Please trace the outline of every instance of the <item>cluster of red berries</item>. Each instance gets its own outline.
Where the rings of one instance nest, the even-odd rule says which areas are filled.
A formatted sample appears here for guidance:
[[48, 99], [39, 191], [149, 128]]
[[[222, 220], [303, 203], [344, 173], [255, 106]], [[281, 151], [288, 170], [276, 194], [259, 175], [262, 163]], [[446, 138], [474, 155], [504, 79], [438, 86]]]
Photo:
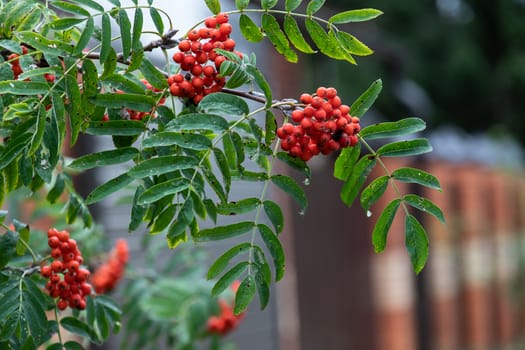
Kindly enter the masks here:
[[54, 228], [48, 229], [48, 244], [51, 249], [51, 255], [54, 260], [48, 265], [42, 265], [40, 271], [42, 276], [49, 279], [46, 285], [46, 289], [52, 298], [59, 298], [57, 306], [61, 311], [68, 307], [75, 308], [82, 310], [86, 308], [86, 297], [91, 294], [91, 285], [87, 282], [90, 274], [88, 270], [81, 267], [83, 259], [77, 245], [76, 241], [70, 238], [69, 232], [65, 231], [59, 231]]
[[[219, 315], [210, 316], [207, 323], [207, 331], [214, 334], [225, 335], [231, 331], [236, 328], [239, 323], [244, 317], [244, 313], [237, 315], [234, 314], [234, 310], [232, 306], [223, 299], [219, 299], [218, 302], [221, 311]], [[232, 284], [231, 288], [234, 293], [236, 293], [240, 285], [240, 281], [236, 281]]]
[[358, 142], [357, 134], [360, 130], [359, 118], [350, 116], [350, 107], [342, 104], [335, 88], [319, 87], [315, 94], [301, 94], [300, 101], [305, 107], [296, 109], [291, 113], [291, 118], [294, 123], [285, 123], [277, 131], [277, 135], [281, 140], [281, 148], [292, 156], [307, 161], [320, 153], [325, 155], [344, 147], [355, 146]]
[[[19, 54], [15, 53], [11, 53], [7, 58], [10, 62], [12, 71], [14, 76], [14, 79], [17, 80], [19, 76], [23, 73], [23, 69], [20, 65], [19, 59]], [[45, 75], [44, 73], [44, 78], [49, 82], [54, 82], [55, 78], [56, 77], [52, 74], [46, 73]], [[25, 45], [21, 45], [22, 53], [24, 55], [28, 53], [28, 49]], [[28, 81], [31, 79], [25, 79]]]
[[[193, 30], [188, 33], [187, 39], [181, 41], [178, 45], [179, 51], [173, 55], [173, 59], [180, 67], [183, 72], [168, 77], [168, 82], [171, 94], [178, 97], [189, 98], [197, 105], [203, 97], [211, 93], [221, 91], [226, 82], [224, 77], [219, 76], [220, 65], [226, 60], [226, 57], [216, 52], [215, 49], [222, 49], [228, 51], [234, 52], [235, 45], [235, 41], [229, 37], [232, 31], [232, 26], [228, 21], [228, 14], [220, 13], [213, 17], [210, 17], [205, 20], [205, 27]], [[236, 54], [242, 57], [240, 52], [235, 51]]]
[[123, 276], [126, 265], [129, 259], [129, 250], [127, 241], [123, 239], [116, 240], [115, 246], [111, 252], [110, 252], [108, 260], [97, 269], [92, 275], [91, 282], [93, 285], [96, 292], [100, 294], [108, 292], [114, 289]]

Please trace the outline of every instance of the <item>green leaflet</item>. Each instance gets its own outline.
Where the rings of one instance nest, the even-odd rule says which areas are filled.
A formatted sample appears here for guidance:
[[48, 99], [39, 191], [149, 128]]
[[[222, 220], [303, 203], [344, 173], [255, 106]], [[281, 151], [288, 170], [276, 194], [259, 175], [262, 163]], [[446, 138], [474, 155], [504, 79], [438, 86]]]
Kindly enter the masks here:
[[259, 26], [256, 25], [250, 17], [244, 14], [241, 14], [239, 20], [239, 24], [242, 35], [249, 41], [255, 43], [261, 41], [264, 37]]
[[276, 19], [271, 14], [264, 13], [262, 16], [262, 28], [268, 38], [274, 46], [277, 52], [283, 55], [288, 62], [296, 63], [298, 60], [297, 54], [290, 48], [290, 44], [284, 33], [281, 29]]
[[251, 275], [247, 275], [241, 283], [238, 290], [236, 294], [235, 301], [234, 314], [238, 315], [246, 310], [247, 307], [254, 297], [256, 292], [256, 287], [254, 277]]
[[403, 197], [403, 201], [413, 207], [417, 209], [430, 214], [437, 218], [440, 222], [445, 223], [445, 218], [441, 209], [430, 200], [414, 194], [408, 194]]
[[375, 253], [380, 253], [385, 249], [387, 241], [387, 237], [388, 233], [400, 204], [401, 204], [401, 199], [398, 198], [390, 202], [385, 208], [382, 212], [374, 227], [372, 234], [372, 241]]
[[269, 200], [263, 201], [263, 206], [266, 214], [268, 218], [272, 224], [277, 234], [281, 233], [283, 229], [284, 225], [284, 216], [282, 212], [281, 207], [276, 203]]
[[215, 284], [212, 289], [211, 293], [213, 297], [220, 295], [226, 288], [230, 287], [234, 281], [238, 279], [247, 269], [249, 265], [248, 261], [244, 261], [237, 264], [223, 275]]
[[86, 130], [86, 133], [94, 135], [110, 135], [131, 136], [138, 135], [145, 131], [145, 126], [143, 122], [134, 120], [111, 120], [109, 121], [98, 121], [90, 122]]
[[432, 147], [427, 139], [421, 138], [416, 139], [394, 142], [385, 145], [381, 147], [377, 150], [377, 155], [385, 157], [401, 157], [418, 155], [430, 152], [432, 151]]
[[166, 130], [173, 131], [205, 130], [220, 132], [227, 130], [229, 126], [228, 122], [222, 117], [217, 115], [211, 114], [191, 113], [193, 114], [189, 114], [181, 115], [174, 119], [169, 122], [166, 126]]
[[286, 34], [291, 43], [300, 51], [309, 54], [315, 53], [315, 52], [306, 41], [303, 36], [299, 27], [295, 19], [290, 15], [286, 15], [284, 21], [283, 27]]
[[218, 276], [228, 265], [232, 259], [238, 255], [246, 252], [252, 247], [251, 243], [246, 242], [237, 245], [231, 248], [216, 259], [214, 263], [210, 267], [207, 274], [207, 280], [212, 279]]
[[383, 14], [383, 12], [379, 10], [371, 8], [366, 8], [364, 9], [350, 10], [339, 13], [329, 18], [329, 23], [340, 24], [352, 22], [358, 22], [367, 21], [375, 18]]
[[182, 148], [195, 150], [199, 151], [208, 149], [212, 147], [212, 143], [209, 138], [203, 135], [195, 133], [179, 133], [166, 131], [157, 133], [145, 139], [142, 143], [143, 147], [156, 147], [171, 146], [176, 145]]
[[139, 151], [135, 148], [131, 147], [126, 147], [118, 149], [105, 151], [89, 154], [78, 158], [72, 161], [67, 167], [78, 170], [85, 170], [97, 167], [111, 165], [126, 162], [133, 159], [139, 155]]
[[414, 271], [418, 274], [424, 267], [428, 258], [429, 252], [429, 246], [428, 237], [424, 229], [415, 217], [411, 215], [407, 215], [405, 221], [405, 244], [411, 260]]
[[285, 10], [289, 12], [294, 10], [298, 7], [299, 7], [302, 2], [302, 0], [286, 0], [285, 3]]
[[197, 243], [198, 242], [221, 240], [238, 236], [247, 233], [253, 229], [255, 223], [248, 221], [244, 221], [246, 222], [241, 222], [223, 226], [218, 226], [201, 230], [192, 236]]
[[190, 181], [185, 178], [177, 178], [162, 182], [148, 188], [138, 197], [137, 202], [138, 205], [143, 205], [152, 203], [166, 196], [182, 192], [190, 187]]
[[402, 182], [410, 183], [414, 183], [434, 189], [440, 190], [441, 192], [441, 187], [438, 179], [433, 175], [422, 170], [408, 167], [405, 167], [394, 170], [392, 173], [392, 178]]
[[192, 169], [198, 165], [197, 159], [192, 157], [186, 156], [169, 155], [165, 156], [162, 156], [145, 160], [131, 168], [128, 173], [130, 177], [137, 178], [137, 179], [152, 176], [158, 175], [179, 170]]
[[307, 13], [309, 17], [321, 9], [325, 2], [325, 0], [312, 0], [308, 3], [307, 8]]
[[226, 117], [231, 116], [243, 116], [249, 113], [249, 108], [245, 100], [237, 96], [230, 94], [219, 92], [217, 93], [209, 94], [202, 99], [197, 106], [197, 110], [202, 113], [212, 114]]
[[364, 93], [355, 100], [350, 109], [352, 116], [361, 117], [364, 115], [373, 104], [379, 95], [382, 89], [382, 81], [379, 79], [372, 83]]
[[291, 178], [285, 175], [274, 175], [270, 177], [272, 183], [291, 196], [296, 202], [299, 206], [302, 213], [305, 211], [308, 203], [307, 198], [302, 188]]
[[341, 191], [340, 196], [342, 200], [347, 206], [351, 206], [353, 202], [357, 196], [361, 188], [365, 182], [368, 176], [371, 172], [377, 161], [377, 158], [369, 155], [365, 155], [359, 160], [353, 168], [349, 176], [346, 180]]
[[407, 135], [421, 131], [426, 128], [426, 123], [422, 119], [413, 117], [403, 119], [393, 122], [385, 122], [372, 125], [366, 127], [360, 131], [361, 137], [367, 140], [379, 139]]
[[132, 45], [132, 38], [131, 23], [128, 16], [126, 10], [120, 9], [118, 13], [120, 31], [122, 46], [122, 53], [124, 59], [128, 58], [130, 54]]
[[336, 38], [343, 48], [350, 54], [360, 56], [366, 56], [371, 55], [374, 51], [367, 46], [354, 36], [348, 33], [339, 30], [336, 34]]
[[356, 146], [352, 147], [347, 147], [342, 150], [336, 160], [334, 168], [334, 177], [340, 180], [345, 181], [351, 173], [356, 161], [358, 160], [361, 152], [361, 145], [359, 142]]
[[236, 215], [248, 213], [255, 210], [259, 207], [261, 203], [258, 198], [246, 198], [235, 202], [222, 203], [217, 206], [217, 213], [221, 215]]
[[365, 211], [367, 210], [383, 195], [387, 188], [390, 177], [388, 176], [382, 176], [375, 179], [363, 190], [361, 194], [360, 201], [361, 205]]
[[101, 200], [111, 194], [123, 188], [129, 184], [134, 181], [134, 178], [125, 173], [124, 173], [95, 188], [86, 198], [86, 204], [92, 204], [97, 202]]
[[220, 1], [218, 0], [205, 0], [205, 2], [208, 8], [213, 14], [218, 14], [220, 11], [221, 13], [221, 8]]
[[285, 261], [285, 257], [284, 250], [279, 240], [275, 234], [271, 230], [268, 226], [259, 223], [258, 228], [259, 232], [268, 250], [272, 256], [274, 264], [275, 270], [275, 282], [281, 280], [284, 275]]

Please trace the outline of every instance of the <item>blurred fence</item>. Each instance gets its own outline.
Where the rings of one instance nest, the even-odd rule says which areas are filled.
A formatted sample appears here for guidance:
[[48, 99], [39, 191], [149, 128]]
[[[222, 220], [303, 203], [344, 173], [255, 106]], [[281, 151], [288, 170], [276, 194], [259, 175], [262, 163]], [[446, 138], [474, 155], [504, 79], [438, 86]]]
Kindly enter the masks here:
[[400, 183], [402, 192], [419, 194], [432, 200], [442, 208], [448, 223], [443, 225], [430, 215], [413, 212], [427, 229], [430, 240], [430, 259], [423, 272], [417, 276], [413, 273], [404, 244], [403, 215], [398, 214], [390, 231], [386, 250], [380, 254], [373, 253], [370, 235], [381, 210], [394, 196], [390, 193], [372, 208], [373, 216], [369, 219], [357, 203], [349, 210], [340, 203], [338, 195], [341, 185], [328, 172], [314, 172], [313, 185], [306, 190], [311, 203], [305, 217], [293, 216], [293, 242], [286, 247], [297, 257], [287, 264], [295, 271], [299, 332], [294, 349], [355, 349], [406, 350], [525, 349], [525, 218], [522, 214], [525, 207], [525, 180], [522, 173], [505, 171], [472, 164], [458, 164], [439, 161], [426, 162], [389, 159], [389, 167], [410, 166], [426, 170], [439, 177], [443, 192]]

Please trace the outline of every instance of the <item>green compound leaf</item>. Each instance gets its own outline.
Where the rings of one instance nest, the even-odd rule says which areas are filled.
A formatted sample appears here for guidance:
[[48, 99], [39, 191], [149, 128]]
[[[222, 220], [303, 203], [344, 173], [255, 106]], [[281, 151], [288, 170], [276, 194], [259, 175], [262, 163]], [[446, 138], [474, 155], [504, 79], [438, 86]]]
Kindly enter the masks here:
[[373, 181], [365, 188], [361, 194], [360, 201], [361, 205], [365, 211], [369, 210], [369, 209], [385, 192], [388, 185], [389, 180], [389, 176], [382, 176], [377, 178]]
[[123, 188], [135, 180], [131, 177], [128, 174], [124, 173], [95, 188], [86, 198], [86, 204], [92, 204], [97, 202], [101, 200], [111, 194]]
[[412, 215], [407, 215], [405, 221], [405, 244], [411, 260], [414, 272], [415, 271], [417, 275], [424, 267], [428, 258], [429, 252], [429, 244], [428, 237], [424, 229], [417, 219]]
[[434, 189], [441, 191], [441, 187], [438, 179], [433, 175], [429, 173], [419, 169], [405, 167], [394, 170], [392, 174], [392, 178], [402, 182], [409, 183], [414, 183]]
[[281, 29], [277, 20], [271, 14], [264, 13], [262, 17], [262, 26], [263, 30], [271, 42], [274, 46], [277, 52], [284, 56], [288, 62], [296, 63], [298, 59], [296, 52], [291, 49], [290, 44], [284, 33]]
[[386, 248], [388, 232], [391, 226], [397, 211], [401, 203], [401, 199], [398, 198], [390, 202], [385, 208], [379, 217], [375, 225], [374, 229], [372, 233], [372, 241], [374, 248], [374, 252], [378, 253], [382, 252]]
[[261, 0], [261, 7], [266, 10], [270, 9], [276, 6], [278, 2], [278, 0]]
[[432, 151], [432, 147], [427, 139], [423, 138], [416, 139], [404, 141], [400, 141], [387, 144], [381, 147], [377, 151], [377, 155], [385, 157], [402, 157], [418, 155], [430, 152]]
[[294, 10], [298, 7], [299, 7], [302, 2], [302, 0], [286, 0], [285, 5], [285, 10], [289, 12]]
[[358, 22], [367, 21], [375, 18], [383, 14], [383, 12], [379, 10], [371, 8], [366, 8], [364, 9], [350, 10], [339, 13], [329, 18], [329, 22], [335, 24], [340, 24], [354, 22]]
[[217, 115], [211, 114], [207, 114], [194, 113], [177, 116], [177, 118], [172, 120], [166, 125], [166, 129], [172, 131], [206, 130], [218, 132], [222, 132], [228, 130], [229, 126], [228, 122], [222, 117]]
[[130, 120], [112, 120], [104, 122], [105, 121], [90, 122], [86, 130], [86, 133], [94, 135], [108, 135], [131, 136], [138, 135], [145, 131], [145, 127], [144, 123], [140, 121]]
[[300, 51], [304, 53], [311, 54], [315, 52], [306, 41], [303, 36], [299, 27], [295, 19], [290, 15], [286, 15], [284, 21], [283, 27], [286, 34], [291, 43]]
[[205, 0], [205, 2], [208, 8], [212, 13], [216, 15], [217, 14], [221, 11], [221, 7], [220, 2], [219, 0]]
[[250, 17], [244, 14], [240, 14], [239, 23], [240, 29], [242, 34], [248, 41], [256, 43], [264, 39], [264, 37], [259, 26], [256, 25]]
[[340, 180], [345, 181], [348, 177], [352, 171], [353, 167], [358, 159], [360, 155], [361, 151], [361, 145], [359, 142], [356, 146], [352, 147], [347, 147], [343, 149], [336, 160], [334, 168], [334, 177]]
[[[85, 19], [87, 18], [61, 18], [59, 19], [53, 20], [53, 21], [49, 23], [49, 27], [54, 30], [65, 30], [73, 27], [87, 20]], [[0, 42], [0, 46], [2, 46], [3, 48], [3, 46]]]
[[284, 250], [281, 243], [277, 237], [268, 226], [259, 223], [258, 228], [259, 232], [265, 244], [273, 259], [275, 270], [275, 282], [281, 280], [284, 275], [285, 263], [285, 257]]
[[366, 127], [360, 131], [361, 137], [367, 140], [372, 140], [393, 137], [402, 136], [418, 132], [424, 130], [426, 127], [426, 123], [422, 119], [413, 117], [403, 119], [393, 122], [385, 122], [372, 125]]
[[197, 109], [199, 112], [218, 115], [221, 116], [243, 116], [249, 113], [249, 108], [245, 100], [237, 96], [230, 94], [220, 92], [206, 95], [199, 103]]
[[196, 158], [185, 156], [168, 155], [149, 159], [137, 164], [128, 171], [129, 176], [136, 179], [163, 174], [179, 170], [192, 169], [198, 166], [198, 161]]
[[404, 195], [403, 200], [404, 202], [417, 209], [430, 214], [437, 218], [441, 222], [445, 225], [445, 219], [444, 215], [442, 211], [438, 206], [428, 199], [419, 196], [414, 194]]
[[356, 99], [356, 101], [352, 104], [350, 109], [352, 116], [358, 117], [362, 117], [368, 110], [373, 104], [379, 95], [382, 89], [382, 82], [379, 78], [378, 80], [374, 81], [364, 93]]
[[207, 274], [207, 279], [209, 280], [214, 278], [218, 276], [228, 265], [232, 259], [240, 254], [244, 253], [250, 250], [253, 244], [247, 242], [236, 245], [218, 257], [215, 261], [210, 267]]
[[235, 297], [235, 301], [234, 314], [238, 315], [245, 311], [247, 307], [253, 299], [255, 295], [256, 291], [256, 284], [253, 275], [247, 275], [241, 283]]
[[190, 187], [190, 183], [189, 179], [185, 178], [176, 178], [155, 185], [150, 187], [146, 190], [138, 197], [137, 202], [138, 205], [144, 205], [152, 203], [157, 201], [166, 196], [182, 192]]
[[225, 290], [232, 285], [235, 280], [239, 279], [242, 274], [246, 271], [249, 265], [250, 264], [246, 261], [237, 264], [223, 275], [215, 284], [212, 289], [211, 293], [213, 297], [217, 297]]
[[341, 191], [340, 196], [342, 200], [347, 206], [351, 206], [358, 194], [361, 188], [364, 184], [368, 176], [371, 172], [377, 161], [377, 158], [369, 155], [365, 155], [359, 160], [353, 168], [349, 176], [346, 180]]
[[288, 194], [296, 201], [300, 208], [301, 212], [305, 211], [308, 203], [307, 198], [302, 188], [292, 178], [285, 175], [274, 175], [270, 177], [272, 183]]
[[142, 143], [143, 147], [156, 147], [171, 146], [176, 145], [182, 148], [195, 150], [199, 151], [208, 149], [212, 147], [212, 144], [209, 138], [203, 135], [190, 133], [162, 132], [159, 132], [145, 139]]
[[223, 226], [218, 226], [211, 228], [201, 230], [193, 235], [194, 241], [199, 242], [221, 240], [238, 236], [246, 233], [253, 229], [255, 224], [253, 222], [245, 221], [246, 222], [241, 222]]
[[97, 105], [109, 108], [126, 108], [137, 111], [144, 112], [149, 112], [156, 104], [156, 100], [152, 97], [141, 94], [128, 94], [108, 93], [100, 94], [95, 97], [90, 99], [90, 101]]
[[307, 8], [307, 15], [310, 16], [312, 15], [321, 9], [325, 2], [325, 0], [312, 0], [308, 3]]
[[86, 155], [78, 158], [71, 162], [67, 167], [78, 170], [85, 170], [97, 167], [118, 164], [129, 161], [135, 158], [140, 153], [137, 149], [130, 147], [127, 147], [119, 149], [99, 152], [91, 154]]
[[367, 46], [354, 36], [346, 32], [338, 31], [336, 34], [336, 38], [343, 48], [350, 54], [360, 56], [366, 56], [371, 55], [374, 51]]
[[238, 215], [248, 213], [253, 211], [261, 205], [260, 199], [256, 198], [247, 198], [234, 202], [224, 203], [217, 205], [217, 213], [221, 215]]
[[284, 217], [280, 206], [276, 203], [269, 200], [263, 201], [263, 206], [266, 214], [268, 218], [272, 224], [277, 234], [281, 233], [283, 229], [284, 225]]

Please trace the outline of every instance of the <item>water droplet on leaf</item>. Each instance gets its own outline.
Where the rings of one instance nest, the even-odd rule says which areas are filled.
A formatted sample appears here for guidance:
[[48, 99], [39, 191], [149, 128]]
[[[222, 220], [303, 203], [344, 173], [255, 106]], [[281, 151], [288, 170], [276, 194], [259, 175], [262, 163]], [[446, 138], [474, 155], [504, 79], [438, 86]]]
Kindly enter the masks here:
[[366, 214], [368, 218], [369, 217], [370, 217], [374, 214], [369, 210], [368, 209]]

